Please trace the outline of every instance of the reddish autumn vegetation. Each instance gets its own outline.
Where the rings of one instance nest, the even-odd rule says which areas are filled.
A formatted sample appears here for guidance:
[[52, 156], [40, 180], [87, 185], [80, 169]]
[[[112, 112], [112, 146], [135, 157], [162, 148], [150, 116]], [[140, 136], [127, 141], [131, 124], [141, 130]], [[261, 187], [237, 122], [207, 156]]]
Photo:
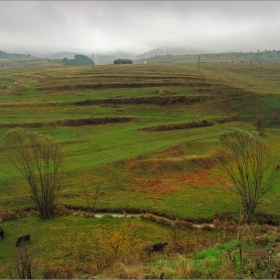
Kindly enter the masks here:
[[180, 174], [172, 175], [171, 177], [172, 179], [177, 180], [183, 182], [186, 187], [191, 186], [198, 188], [204, 188], [213, 186], [217, 185], [217, 182], [222, 182], [224, 181], [223, 177], [217, 175], [215, 176], [209, 174], [206, 170], [202, 169], [198, 169], [184, 174]]
[[155, 194], [169, 194], [177, 191], [176, 188], [166, 185], [162, 180], [158, 179], [154, 179], [150, 178], [151, 179], [137, 179], [134, 181], [133, 186], [129, 187], [129, 190], [136, 190], [139, 192]]

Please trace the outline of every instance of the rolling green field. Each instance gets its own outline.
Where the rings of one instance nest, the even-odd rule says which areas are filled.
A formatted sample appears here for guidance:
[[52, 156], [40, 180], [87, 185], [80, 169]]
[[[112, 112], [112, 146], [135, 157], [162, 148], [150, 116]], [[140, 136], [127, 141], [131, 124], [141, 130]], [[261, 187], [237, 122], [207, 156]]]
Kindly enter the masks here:
[[[168, 65], [112, 65], [89, 67], [45, 67], [9, 68], [1, 70], [0, 137], [4, 136], [8, 129], [19, 126], [46, 134], [61, 142], [66, 155], [63, 188], [60, 199], [61, 204], [73, 206], [86, 206], [86, 201], [81, 192], [82, 184], [92, 190], [99, 184], [104, 194], [98, 202], [98, 209], [142, 212], [149, 211], [183, 219], [204, 217], [212, 219], [215, 213], [229, 209], [238, 210], [238, 202], [236, 197], [225, 189], [225, 177], [215, 163], [215, 152], [219, 147], [218, 135], [234, 126], [247, 129], [255, 129], [254, 121], [257, 115], [261, 113], [265, 116], [266, 131], [263, 137], [278, 151], [278, 125], [280, 102], [277, 93], [279, 86], [279, 64], [266, 64], [262, 66], [263, 75], [259, 77], [259, 63], [205, 63], [198, 72], [195, 64], [173, 64]], [[1, 151], [0, 183], [2, 187], [1, 210], [31, 207], [27, 199], [28, 188], [20, 176], [14, 171]], [[201, 120], [211, 121], [213, 126], [157, 131], [149, 131], [149, 127], [180, 124], [196, 121], [196, 115]], [[123, 123], [115, 122], [87, 125], [86, 119], [101, 119], [127, 117], [127, 122]], [[279, 197], [279, 186], [266, 198], [270, 211], [278, 211], [278, 206], [274, 203]], [[80, 120], [79, 125], [75, 124], [75, 120]], [[271, 78], [266, 77], [269, 71]]]
[[[109, 212], [131, 212], [142, 213], [149, 212], [176, 219], [191, 221], [213, 221], [216, 214], [230, 210], [236, 213], [240, 212], [240, 200], [225, 187], [229, 181], [217, 163], [216, 154], [220, 147], [219, 135], [233, 127], [251, 130], [256, 130], [256, 118], [261, 115], [265, 126], [262, 138], [271, 145], [276, 155], [280, 156], [280, 133], [279, 129], [280, 111], [280, 63], [223, 63], [202, 63], [198, 72], [196, 63], [172, 63], [166, 64], [105, 65], [90, 67], [34, 66], [13, 68], [1, 68], [0, 73], [0, 139], [9, 129], [17, 126], [51, 136], [62, 143], [65, 156], [65, 174], [59, 204], [77, 209], [87, 208], [87, 201], [82, 186], [93, 192], [98, 185], [102, 194], [97, 203], [97, 210]], [[28, 185], [7, 160], [2, 142], [0, 148], [0, 211], [27, 209], [33, 206], [29, 198]], [[28, 217], [17, 221], [1, 222], [1, 226], [8, 228], [13, 232], [7, 237], [9, 241], [0, 245], [6, 251], [25, 226], [29, 225], [23, 233], [35, 228], [39, 229], [35, 236], [36, 244], [42, 243], [48, 237], [41, 235], [60, 222], [58, 229], [63, 228], [62, 224], [83, 223], [77, 226], [86, 235], [90, 230], [85, 218], [63, 217], [59, 220], [41, 221], [35, 217]], [[265, 196], [258, 210], [279, 214], [280, 184]], [[175, 129], [176, 125], [197, 122], [204, 120], [212, 125], [185, 129]], [[158, 233], [151, 232], [145, 238], [155, 242]], [[91, 219], [93, 226], [107, 221]], [[51, 253], [53, 249], [49, 247], [48, 259], [56, 257]], [[67, 231], [63, 231], [65, 238], [71, 238]], [[168, 233], [162, 233], [161, 238], [169, 238]], [[3, 269], [0, 276], [7, 277]], [[143, 228], [150, 226], [143, 221]], [[56, 258], [69, 259], [62, 255]], [[125, 118], [126, 122], [120, 122], [120, 118]], [[63, 254], [59, 248], [58, 254]], [[8, 264], [2, 260], [2, 264]]]

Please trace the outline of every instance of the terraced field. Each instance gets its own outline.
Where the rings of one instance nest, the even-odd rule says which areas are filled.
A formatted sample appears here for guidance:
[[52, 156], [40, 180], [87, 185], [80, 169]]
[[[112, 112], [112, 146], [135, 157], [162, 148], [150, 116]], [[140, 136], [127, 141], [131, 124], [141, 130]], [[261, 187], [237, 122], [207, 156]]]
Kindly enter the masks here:
[[[60, 202], [65, 205], [86, 206], [86, 202], [81, 192], [82, 183], [92, 190], [98, 184], [106, 194], [98, 202], [98, 208], [107, 210], [148, 211], [174, 216], [193, 219], [201, 217], [212, 219], [215, 212], [230, 209], [237, 210], [238, 204], [235, 197], [224, 189], [226, 179], [215, 163], [215, 152], [219, 147], [218, 138], [220, 133], [234, 126], [253, 129], [256, 116], [261, 113], [266, 116], [267, 133], [265, 137], [277, 147], [278, 125], [279, 99], [274, 90], [278, 84], [278, 64], [265, 65], [273, 76], [268, 85], [267, 77], [255, 77], [259, 64], [248, 64], [247, 69], [243, 64], [206, 64], [202, 71], [196, 71], [196, 64], [144, 65], [112, 65], [89, 67], [50, 67], [8, 68], [1, 71], [0, 136], [2, 137], [8, 129], [19, 126], [42, 133], [47, 133], [63, 144], [66, 158], [64, 186]], [[22, 178], [15, 173], [1, 152], [1, 170], [0, 179], [5, 195], [1, 196], [1, 209], [25, 208], [31, 206], [27, 199], [29, 190]], [[188, 177], [188, 173], [192, 178], [196, 173], [198, 183], [194, 184], [178, 178]], [[272, 90], [270, 95], [262, 93]], [[276, 209], [269, 198], [272, 209]], [[249, 84], [255, 84], [250, 91]], [[242, 84], [246, 75], [247, 82]], [[211, 182], [210, 187], [204, 180]]]

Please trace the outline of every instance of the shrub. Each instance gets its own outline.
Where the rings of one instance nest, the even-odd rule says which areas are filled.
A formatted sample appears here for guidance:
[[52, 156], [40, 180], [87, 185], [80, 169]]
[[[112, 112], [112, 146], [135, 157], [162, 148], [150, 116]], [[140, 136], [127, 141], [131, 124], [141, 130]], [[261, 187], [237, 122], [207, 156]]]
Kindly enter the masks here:
[[0, 218], [2, 221], [6, 221], [13, 220], [17, 219], [18, 217], [17, 213], [14, 211], [7, 210], [9, 211], [0, 212]]
[[232, 221], [236, 220], [236, 214], [233, 212], [229, 210], [228, 211], [218, 212], [217, 211], [214, 215], [214, 218], [219, 220], [222, 221]]
[[223, 222], [222, 222], [218, 219], [214, 219], [213, 224], [213, 228], [216, 230], [223, 230], [224, 229], [224, 225]]
[[141, 215], [139, 216], [143, 219], [146, 219], [152, 221], [153, 221], [164, 226], [171, 226], [172, 224], [172, 220], [162, 217], [157, 216], [150, 213], [146, 213], [145, 215]]
[[64, 206], [62, 205], [56, 205], [54, 212], [54, 213], [55, 216], [59, 216], [68, 215], [69, 213], [68, 209]]
[[46, 267], [45, 268], [43, 272], [44, 279], [70, 279], [74, 277], [74, 274], [68, 264], [63, 264], [65, 265], [62, 265], [54, 267], [50, 266]]
[[259, 211], [255, 213], [255, 217], [254, 217], [256, 221], [260, 224], [278, 225], [280, 224], [280, 215], [275, 213], [273, 214]]
[[226, 231], [233, 232], [233, 233], [238, 231], [239, 226], [238, 225], [236, 222], [232, 221], [226, 221], [222, 224], [224, 224], [224, 228]]
[[190, 230], [195, 230], [196, 228], [193, 223], [184, 221], [175, 220], [174, 222], [174, 226], [181, 229]]

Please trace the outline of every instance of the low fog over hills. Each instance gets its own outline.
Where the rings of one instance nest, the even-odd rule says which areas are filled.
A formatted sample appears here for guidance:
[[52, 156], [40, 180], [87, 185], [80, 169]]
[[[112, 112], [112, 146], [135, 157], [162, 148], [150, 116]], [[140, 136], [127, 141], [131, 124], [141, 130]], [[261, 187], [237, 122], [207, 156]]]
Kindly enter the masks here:
[[135, 64], [140, 63], [181, 63], [198, 62], [198, 54], [201, 62], [280, 62], [280, 50], [266, 50], [262, 51], [258, 50], [254, 50], [247, 52], [218, 52], [214, 53], [203, 50], [192, 50], [181, 48], [157, 48], [138, 55], [131, 55], [130, 53], [122, 52], [103, 54], [92, 53], [94, 54], [67, 52], [60, 52], [52, 54], [23, 54], [11, 53], [3, 51], [0, 51], [0, 67], [9, 66], [19, 66], [20, 62], [37, 61], [36, 64], [45, 63], [42, 61], [48, 59], [48, 63], [52, 63], [59, 65], [63, 63], [63, 59], [73, 60], [76, 55], [87, 56], [91, 61], [92, 57], [95, 65], [109, 64], [113, 64], [115, 59], [124, 58], [133, 60]]
[[[200, 49], [177, 48], [167, 48], [169, 47], [163, 48], [156, 48], [151, 50], [147, 52], [142, 53], [138, 55], [133, 55], [129, 53], [125, 52], [120, 52], [104, 54], [99, 54], [95, 53], [91, 54], [87, 54], [81, 53], [91, 58], [93, 54], [93, 60], [97, 62], [112, 62], [116, 59], [121, 58], [125, 58], [134, 60], [147, 59], [155, 56], [172, 55], [187, 55], [202, 54], [211, 53], [211, 51]], [[46, 56], [47, 55], [41, 55], [41, 57], [47, 57], [51, 59], [62, 59], [64, 58], [73, 59], [76, 53], [70, 52], [61, 52], [50, 55]]]

